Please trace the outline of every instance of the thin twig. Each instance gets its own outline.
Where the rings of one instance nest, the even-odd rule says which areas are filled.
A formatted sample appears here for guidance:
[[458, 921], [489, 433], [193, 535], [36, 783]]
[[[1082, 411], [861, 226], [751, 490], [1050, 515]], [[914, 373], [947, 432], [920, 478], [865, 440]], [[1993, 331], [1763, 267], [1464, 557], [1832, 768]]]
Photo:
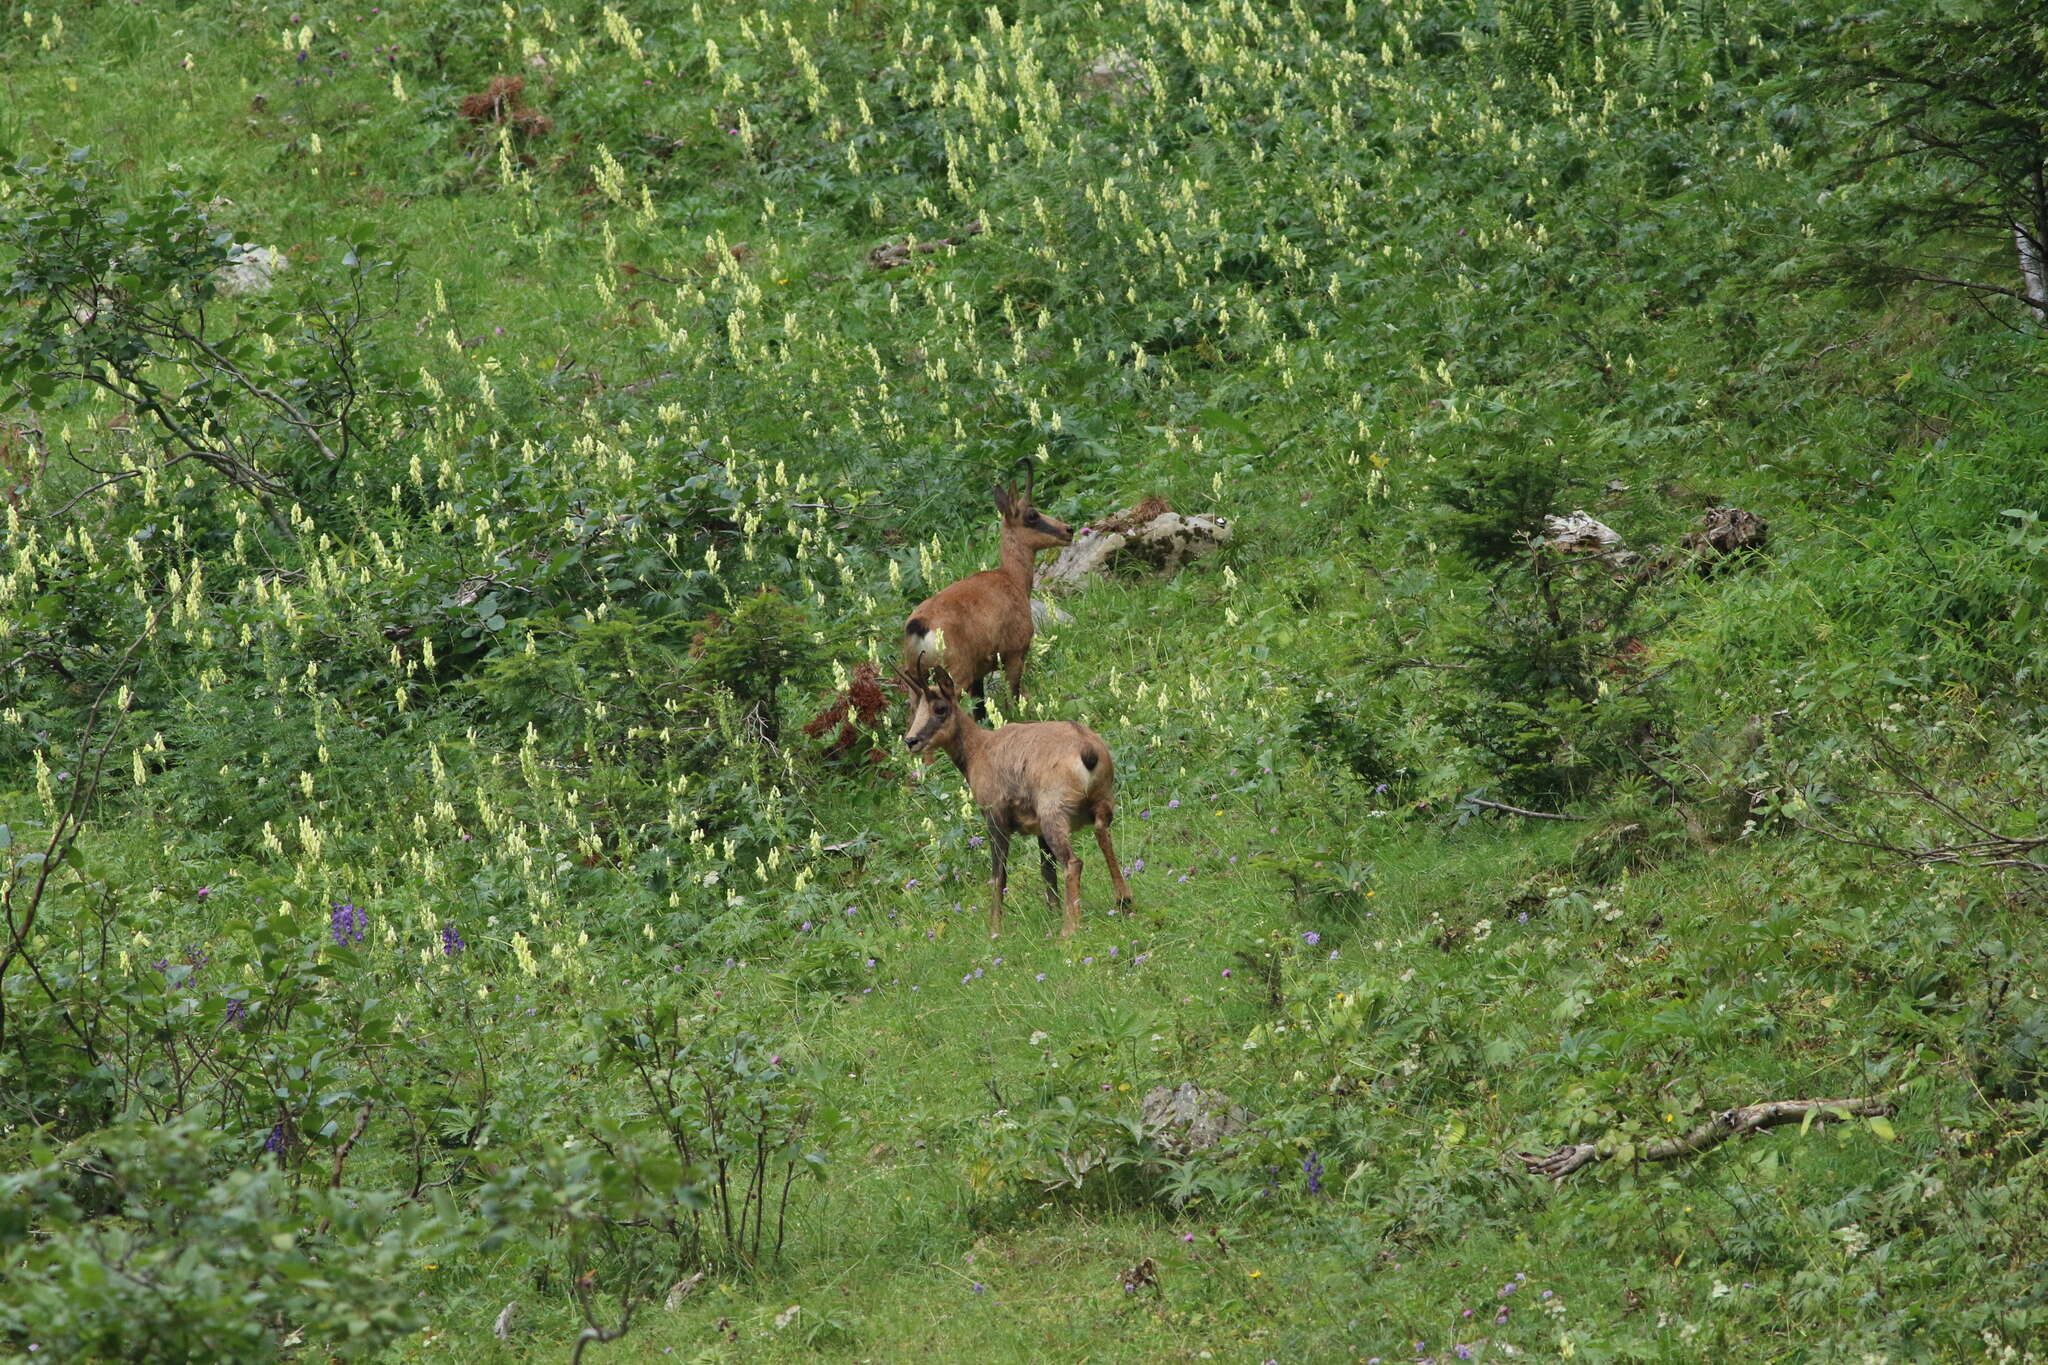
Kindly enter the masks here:
[[1475, 797], [1465, 797], [1460, 804], [1499, 811], [1508, 814], [1529, 818], [1574, 822], [1583, 821], [1586, 817], [1566, 814], [1535, 811]]

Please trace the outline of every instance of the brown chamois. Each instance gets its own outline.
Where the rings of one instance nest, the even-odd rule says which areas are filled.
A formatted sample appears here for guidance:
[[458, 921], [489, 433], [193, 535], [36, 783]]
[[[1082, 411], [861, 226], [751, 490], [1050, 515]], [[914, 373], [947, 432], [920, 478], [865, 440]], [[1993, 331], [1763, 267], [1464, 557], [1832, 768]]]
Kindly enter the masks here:
[[959, 579], [918, 605], [906, 622], [902, 647], [902, 669], [921, 685], [929, 680], [933, 668], [941, 666], [973, 696], [976, 715], [986, 721], [985, 677], [999, 666], [1006, 672], [1014, 705], [1021, 700], [1021, 682], [1034, 633], [1031, 594], [1035, 557], [1039, 551], [1072, 543], [1072, 528], [1035, 510], [1029, 473], [1026, 487], [996, 487], [993, 499], [1002, 519], [1000, 567]]
[[958, 686], [942, 672], [930, 687], [899, 671], [896, 679], [912, 698], [912, 715], [904, 743], [911, 752], [935, 762], [934, 750], [943, 750], [961, 771], [986, 822], [992, 855], [990, 933], [1000, 934], [1010, 840], [1017, 832], [1037, 835], [1048, 904], [1057, 911], [1060, 905], [1058, 868], [1066, 870], [1063, 937], [1079, 929], [1081, 861], [1073, 848], [1071, 831], [1078, 818], [1091, 822], [1121, 908], [1133, 900], [1110, 837], [1114, 814], [1114, 764], [1107, 746], [1093, 730], [1074, 722], [1012, 723], [992, 731], [981, 726], [958, 704]]

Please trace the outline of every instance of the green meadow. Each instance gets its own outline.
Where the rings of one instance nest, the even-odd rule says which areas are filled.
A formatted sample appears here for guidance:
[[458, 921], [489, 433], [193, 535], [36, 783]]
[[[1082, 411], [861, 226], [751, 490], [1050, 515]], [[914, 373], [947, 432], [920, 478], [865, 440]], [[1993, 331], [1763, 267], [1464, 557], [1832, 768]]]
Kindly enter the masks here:
[[[2048, 699], [2042, 674], [2048, 502], [2048, 22], [2029, 5], [1613, 0], [696, 3], [69, 3], [0, 9], [0, 1357], [10, 1361], [1508, 1361], [2031, 1362], [2048, 1354]], [[1130, 560], [1046, 599], [1021, 703], [992, 678], [993, 722], [1081, 720], [1113, 750], [1127, 911], [1084, 833], [1081, 931], [1062, 938], [1025, 836], [991, 937], [987, 832], [958, 771], [904, 753], [905, 702], [880, 687], [916, 603], [998, 557], [993, 489], [1028, 471], [1045, 514], [1091, 528], [1151, 497], [1231, 533], [1174, 572]], [[1187, 1085], [1218, 1133], [1158, 1119], [1159, 1093]]]

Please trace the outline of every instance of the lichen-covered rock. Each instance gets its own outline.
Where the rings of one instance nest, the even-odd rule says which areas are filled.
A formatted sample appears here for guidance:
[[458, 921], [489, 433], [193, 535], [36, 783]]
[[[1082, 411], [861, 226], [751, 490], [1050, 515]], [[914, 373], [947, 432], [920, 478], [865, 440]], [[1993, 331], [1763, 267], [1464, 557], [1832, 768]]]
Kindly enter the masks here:
[[1080, 528], [1073, 541], [1040, 577], [1041, 586], [1074, 587], [1090, 578], [1114, 572], [1148, 572], [1167, 575], [1228, 542], [1232, 533], [1228, 518], [1173, 512], [1162, 499], [1153, 497], [1094, 526]]
[[1566, 516], [1545, 516], [1544, 532], [1537, 542], [1546, 548], [1571, 553], [1612, 553], [1623, 548], [1623, 540], [1619, 534], [1584, 511], [1577, 510]]
[[1119, 49], [1106, 54], [1083, 74], [1081, 92], [1084, 98], [1091, 95], [1104, 97], [1114, 104], [1119, 104], [1132, 97], [1149, 93], [1150, 83], [1143, 61], [1128, 51]]
[[1034, 630], [1046, 631], [1055, 625], [1071, 624], [1074, 619], [1072, 615], [1056, 605], [1042, 598], [1033, 598], [1031, 602]]
[[1682, 548], [1696, 553], [1709, 562], [1745, 552], [1760, 551], [1768, 545], [1768, 524], [1760, 517], [1740, 507], [1724, 506], [1711, 509], [1703, 516], [1700, 530], [1689, 533], [1681, 540]]
[[232, 296], [268, 293], [276, 275], [288, 268], [290, 260], [276, 248], [250, 243], [236, 243], [229, 248], [228, 262], [215, 273], [215, 282], [221, 293]]
[[1168, 1151], [1181, 1155], [1206, 1150], [1244, 1130], [1252, 1121], [1252, 1115], [1221, 1092], [1202, 1089], [1189, 1081], [1175, 1087], [1159, 1086], [1146, 1094], [1141, 1103], [1141, 1120], [1149, 1137]]

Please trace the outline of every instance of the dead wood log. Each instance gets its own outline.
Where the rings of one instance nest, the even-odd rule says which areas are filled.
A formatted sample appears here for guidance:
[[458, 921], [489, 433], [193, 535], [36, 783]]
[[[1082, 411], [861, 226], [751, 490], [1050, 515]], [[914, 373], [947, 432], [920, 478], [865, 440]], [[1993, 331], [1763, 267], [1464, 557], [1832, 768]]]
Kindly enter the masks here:
[[[1698, 1154], [1732, 1139], [1793, 1122], [1821, 1122], [1831, 1116], [1884, 1117], [1896, 1112], [1892, 1102], [1876, 1097], [1859, 1098], [1788, 1100], [1755, 1104], [1722, 1111], [1678, 1137], [1646, 1144], [1633, 1154], [1637, 1161], [1667, 1161]], [[1585, 1143], [1563, 1145], [1546, 1154], [1516, 1153], [1530, 1173], [1548, 1177], [1558, 1183], [1584, 1167], [1614, 1157], [1622, 1147], [1617, 1144]]]

